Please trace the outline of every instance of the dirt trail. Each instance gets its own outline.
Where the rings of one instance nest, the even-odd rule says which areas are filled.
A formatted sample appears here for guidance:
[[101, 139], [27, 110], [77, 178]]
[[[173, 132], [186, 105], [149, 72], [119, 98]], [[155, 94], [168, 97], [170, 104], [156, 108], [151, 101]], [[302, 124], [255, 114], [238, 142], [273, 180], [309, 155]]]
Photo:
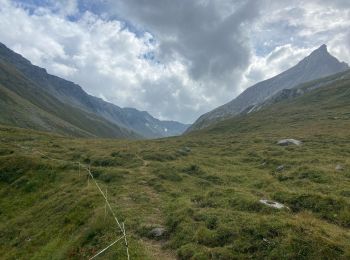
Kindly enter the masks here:
[[[160, 260], [177, 260], [176, 253], [171, 251], [172, 250], [167, 250], [162, 248], [164, 242], [160, 241], [153, 240], [147, 239], [142, 239], [141, 242], [144, 246], [148, 255], [153, 259]], [[140, 168], [141, 174], [147, 175], [147, 168], [149, 164], [148, 160], [144, 160], [137, 152], [136, 157], [140, 160], [141, 160], [143, 164]], [[153, 197], [158, 197], [158, 195], [153, 189], [149, 188], [148, 191]]]

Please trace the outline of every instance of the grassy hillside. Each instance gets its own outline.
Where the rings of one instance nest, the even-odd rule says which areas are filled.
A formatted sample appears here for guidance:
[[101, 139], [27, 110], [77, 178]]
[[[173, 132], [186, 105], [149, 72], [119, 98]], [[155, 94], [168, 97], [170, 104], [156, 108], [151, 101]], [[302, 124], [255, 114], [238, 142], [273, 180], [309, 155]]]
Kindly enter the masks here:
[[76, 136], [85, 137], [112, 137], [135, 138], [139, 136], [129, 130], [124, 129], [102, 118], [71, 106], [64, 104], [38, 87], [17, 70], [11, 66], [4, 63], [0, 62], [0, 92], [1, 90], [0, 103], [1, 112], [0, 119], [0, 123], [21, 127], [29, 128], [37, 130], [54, 132]]
[[[304, 259], [348, 259], [350, 255], [350, 158], [350, 85], [348, 79], [313, 91], [295, 99], [290, 99], [277, 103], [258, 112], [223, 122], [209, 129], [181, 137], [147, 141], [126, 141], [70, 138], [15, 128], [0, 127], [0, 251], [3, 259], [86, 259], [115, 240], [119, 235], [110, 214], [105, 215], [105, 204], [98, 191], [73, 162], [77, 161], [91, 165], [92, 172], [104, 190], [108, 188], [108, 194], [113, 208], [126, 226], [130, 245], [131, 259], [233, 259], [241, 258]], [[101, 259], [126, 259], [125, 248], [122, 242], [115, 245], [104, 253]], [[282, 138], [295, 138], [303, 141], [303, 145], [282, 147], [275, 143]], [[269, 199], [283, 204], [287, 208], [277, 209], [259, 203], [260, 199]], [[155, 227], [165, 227], [167, 232], [156, 240], [149, 232]], [[56, 158], [64, 161], [56, 161], [49, 158]], [[283, 164], [283, 170], [276, 170]]]
[[[47, 73], [45, 69], [34, 65], [19, 54], [14, 52], [0, 42], [0, 66], [5, 66], [5, 78], [4, 75], [4, 68], [1, 68], [0, 74], [2, 74], [3, 84], [7, 86], [6, 81], [6, 77], [9, 71], [17, 76], [20, 74], [22, 79], [28, 82], [35, 87], [34, 93], [44, 93], [54, 98], [56, 104], [58, 100], [60, 105], [75, 111], [75, 120], [82, 121], [86, 121], [86, 117], [95, 122], [91, 125], [86, 122], [77, 126], [85, 131], [84, 125], [92, 128], [91, 126], [99, 126], [99, 129], [93, 129], [93, 135], [101, 137], [113, 137], [117, 136], [122, 137], [135, 137], [135, 134], [130, 133], [131, 131], [144, 138], [156, 138], [181, 135], [189, 125], [184, 124], [172, 121], [162, 121], [152, 117], [149, 113], [132, 108], [122, 108], [86, 93], [80, 86], [72, 82], [56, 76]], [[25, 98], [30, 97], [30, 102], [34, 102], [38, 106], [38, 100], [45, 99], [42, 95], [28, 95], [23, 92], [19, 92], [15, 83], [9, 88]], [[50, 106], [50, 103], [40, 103], [39, 107], [45, 111], [48, 110], [52, 113], [52, 106]], [[38, 120], [32, 120], [36, 130], [44, 130], [42, 124], [38, 124]], [[63, 117], [64, 120], [73, 118], [67, 118], [67, 114], [58, 112], [56, 116]], [[22, 116], [23, 120], [29, 121], [26, 117], [20, 113], [16, 116]], [[118, 125], [119, 129], [112, 129], [111, 125]], [[49, 130], [47, 126], [45, 130]], [[18, 79], [15, 79], [16, 84]], [[68, 120], [71, 124], [71, 120]], [[129, 131], [124, 130], [129, 129]]]

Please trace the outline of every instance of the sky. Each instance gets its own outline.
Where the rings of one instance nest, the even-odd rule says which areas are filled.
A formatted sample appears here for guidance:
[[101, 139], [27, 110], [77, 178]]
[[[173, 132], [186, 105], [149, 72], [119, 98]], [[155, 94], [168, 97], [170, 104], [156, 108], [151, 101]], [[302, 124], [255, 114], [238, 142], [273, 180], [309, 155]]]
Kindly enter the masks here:
[[175, 120], [186, 123], [192, 123], [201, 115], [233, 99], [248, 87], [260, 81], [271, 77], [291, 67], [322, 44], [327, 44], [329, 52], [342, 61], [350, 63], [350, 0], [167, 0], [0, 0], [0, 41], [38, 66], [46, 68], [48, 72], [79, 84], [86, 92], [122, 107], [132, 107], [145, 111], [160, 119]]

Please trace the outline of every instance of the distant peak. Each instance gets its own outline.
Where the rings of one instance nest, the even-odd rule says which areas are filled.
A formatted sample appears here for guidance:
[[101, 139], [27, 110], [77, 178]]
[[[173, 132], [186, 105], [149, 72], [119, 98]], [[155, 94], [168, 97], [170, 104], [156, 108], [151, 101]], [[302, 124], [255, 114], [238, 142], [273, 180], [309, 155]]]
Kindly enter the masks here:
[[328, 52], [327, 45], [326, 44], [322, 44], [318, 49], [318, 50], [323, 51], [324, 51]]
[[327, 45], [325, 44], [322, 45], [317, 49], [312, 52], [310, 56], [323, 54], [327, 54], [330, 55], [328, 51]]
[[333, 68], [333, 70], [331, 71], [338, 72], [343, 71], [347, 69], [348, 69], [348, 65], [344, 62], [340, 62], [338, 59], [328, 52], [327, 44], [323, 44], [318, 48], [314, 50], [311, 54], [302, 60], [298, 63], [302, 66], [307, 66], [311, 68], [315, 71], [319, 70], [323, 70], [326, 67]]
[[[315, 61], [320, 61], [325, 62], [331, 60], [336, 59], [335, 57], [331, 55], [328, 51], [327, 45], [323, 44], [318, 48], [314, 50], [311, 54], [304, 59], [306, 61], [314, 60]], [[338, 59], [337, 61], [339, 62]]]

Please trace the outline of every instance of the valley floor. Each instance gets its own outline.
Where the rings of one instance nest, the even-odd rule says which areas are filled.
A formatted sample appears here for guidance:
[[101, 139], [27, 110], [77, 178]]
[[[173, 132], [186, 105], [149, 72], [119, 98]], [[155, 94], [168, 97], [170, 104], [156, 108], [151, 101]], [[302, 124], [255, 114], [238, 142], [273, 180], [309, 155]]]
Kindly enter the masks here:
[[[125, 225], [128, 236], [131, 259], [222, 259], [245, 258], [340, 259], [350, 257], [350, 152], [349, 133], [345, 131], [332, 134], [331, 124], [328, 130], [316, 130], [307, 135], [301, 129], [293, 131], [294, 137], [302, 140], [304, 145], [281, 147], [275, 143], [287, 133], [250, 132], [237, 134], [233, 132], [216, 135], [210, 133], [150, 141], [119, 141], [113, 140], [75, 139], [20, 129], [1, 127], [0, 170], [0, 251], [3, 259], [87, 259], [121, 236], [110, 213], [105, 214], [105, 202], [85, 173], [72, 163], [76, 161], [91, 165], [91, 171], [103, 190], [108, 190], [108, 197], [115, 212]], [[104, 252], [100, 259], [126, 259], [125, 247], [122, 241]], [[259, 203], [261, 199], [275, 200], [289, 208], [277, 209]], [[157, 238], [150, 232], [157, 227], [165, 228], [166, 232]], [[283, 164], [285, 168], [279, 172], [275, 169]], [[337, 165], [342, 165], [343, 169], [334, 170]]]

